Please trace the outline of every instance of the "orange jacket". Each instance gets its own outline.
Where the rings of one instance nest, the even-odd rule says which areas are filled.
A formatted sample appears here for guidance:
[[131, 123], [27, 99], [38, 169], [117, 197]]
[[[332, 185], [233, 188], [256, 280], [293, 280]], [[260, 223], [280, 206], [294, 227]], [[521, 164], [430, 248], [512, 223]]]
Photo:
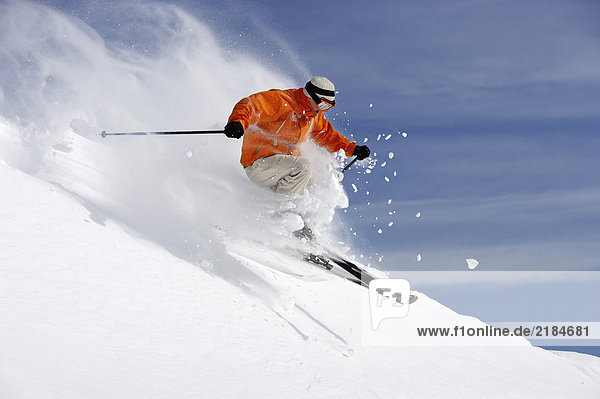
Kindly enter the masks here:
[[299, 146], [310, 138], [318, 145], [326, 149], [330, 152], [336, 152], [343, 148], [347, 156], [352, 156], [356, 143], [351, 142], [335, 130], [320, 111], [315, 117], [309, 100], [301, 89], [295, 89], [281, 90], [275, 89], [254, 94], [239, 101], [235, 106], [227, 122], [236, 121], [241, 123], [245, 131], [243, 138], [241, 161], [242, 166], [251, 166], [257, 159], [277, 154], [301, 155]]

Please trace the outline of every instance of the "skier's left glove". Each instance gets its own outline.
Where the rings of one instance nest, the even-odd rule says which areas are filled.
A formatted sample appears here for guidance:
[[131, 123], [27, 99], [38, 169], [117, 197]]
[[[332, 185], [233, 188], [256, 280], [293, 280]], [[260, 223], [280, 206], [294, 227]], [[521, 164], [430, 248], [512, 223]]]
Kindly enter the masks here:
[[370, 153], [370, 149], [365, 145], [356, 145], [355, 150], [354, 148], [353, 156], [356, 156], [358, 160], [363, 160], [368, 157], [369, 157]]
[[237, 121], [231, 121], [226, 125], [224, 129], [224, 133], [227, 137], [231, 138], [235, 138], [238, 139], [242, 137], [244, 133], [244, 129], [241, 123]]

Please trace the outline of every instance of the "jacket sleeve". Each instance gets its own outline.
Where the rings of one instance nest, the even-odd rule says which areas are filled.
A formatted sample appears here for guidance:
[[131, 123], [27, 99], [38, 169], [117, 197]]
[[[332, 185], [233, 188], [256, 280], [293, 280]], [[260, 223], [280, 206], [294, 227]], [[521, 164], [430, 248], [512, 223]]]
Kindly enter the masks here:
[[343, 149], [347, 157], [351, 157], [356, 146], [356, 143], [349, 140], [338, 132], [334, 130], [330, 122], [320, 113], [315, 119], [315, 122], [311, 138], [318, 145], [333, 153]]
[[229, 117], [228, 122], [236, 121], [240, 122], [245, 130], [250, 126], [248, 125], [256, 124], [259, 120], [266, 122], [277, 118], [277, 116], [281, 110], [281, 104], [282, 102], [277, 94], [273, 91], [267, 91], [254, 94], [242, 99], [235, 105], [231, 114]]

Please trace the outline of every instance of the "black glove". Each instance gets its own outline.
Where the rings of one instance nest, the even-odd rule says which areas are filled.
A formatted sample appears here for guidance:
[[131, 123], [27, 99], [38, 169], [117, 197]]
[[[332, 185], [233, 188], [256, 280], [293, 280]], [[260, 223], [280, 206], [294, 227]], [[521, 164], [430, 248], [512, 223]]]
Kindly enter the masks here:
[[355, 150], [354, 148], [353, 156], [356, 156], [358, 160], [363, 160], [368, 157], [369, 157], [370, 153], [370, 149], [365, 145], [356, 145]]
[[244, 131], [243, 127], [241, 123], [237, 121], [232, 121], [227, 124], [224, 129], [224, 133], [227, 137], [232, 138], [240, 139], [243, 135]]

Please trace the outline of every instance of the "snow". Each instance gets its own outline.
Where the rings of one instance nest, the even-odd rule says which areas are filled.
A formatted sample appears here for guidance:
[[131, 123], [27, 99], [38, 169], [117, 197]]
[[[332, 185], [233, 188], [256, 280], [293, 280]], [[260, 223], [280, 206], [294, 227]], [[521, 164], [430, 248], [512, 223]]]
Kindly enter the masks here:
[[471, 270], [475, 269], [479, 264], [478, 260], [470, 258], [469, 257], [466, 261], [468, 268]]
[[577, 368], [582, 373], [597, 381], [600, 379], [600, 359], [598, 357], [580, 353], [563, 351], [551, 351], [556, 357]]
[[[217, 267], [237, 268], [237, 281], [216, 276], [174, 255], [157, 245], [133, 236], [117, 223], [107, 220], [103, 224], [92, 221], [89, 210], [67, 192], [3, 165], [0, 169], [0, 181], [14, 189], [0, 194], [0, 207], [3, 226], [0, 237], [3, 250], [0, 264], [1, 312], [4, 328], [0, 329], [1, 378], [5, 398], [50, 397], [262, 397], [367, 397], [380, 396], [437, 397], [593, 397], [599, 386], [592, 377], [582, 374], [579, 367], [598, 373], [593, 363], [566, 362], [545, 351], [527, 346], [506, 348], [379, 348], [361, 346], [358, 331], [356, 293], [367, 290], [337, 278], [325, 277], [320, 281], [304, 281], [255, 264], [254, 274], [231, 258], [222, 257]], [[443, 319], [458, 320], [462, 317], [422, 295], [410, 316], [418, 323]], [[403, 371], [389, 376], [390, 368]]]
[[[86, 23], [39, 5], [13, 3], [1, 6], [0, 21], [20, 21], [9, 25], [10, 34], [0, 37], [3, 50], [0, 61], [9, 68], [0, 79], [0, 183], [0, 275], [0, 395], [3, 399], [52, 397], [69, 398], [289, 397], [534, 398], [558, 397], [595, 398], [600, 392], [597, 363], [578, 356], [566, 358], [523, 343], [509, 347], [461, 347], [371, 346], [364, 343], [364, 288], [270, 249], [298, 218], [292, 212], [301, 212], [327, 244], [340, 242], [332, 214], [348, 206], [348, 199], [335, 173], [337, 159], [309, 145], [304, 152], [313, 163], [315, 181], [302, 199], [279, 198], [250, 184], [238, 163], [240, 142], [219, 136], [98, 138], [99, 131], [135, 131], [169, 127], [180, 129], [221, 127], [233, 103], [246, 94], [271, 87], [292, 87], [296, 82], [271, 70], [251, 58], [231, 59], [202, 22], [174, 7], [130, 8], [131, 17], [161, 38], [148, 56], [144, 43], [117, 51]], [[407, 328], [446, 324], [479, 323], [421, 294], [405, 320]], [[19, 63], [22, 48], [28, 48], [32, 61], [24, 66]], [[401, 343], [403, 337], [387, 337]]]

